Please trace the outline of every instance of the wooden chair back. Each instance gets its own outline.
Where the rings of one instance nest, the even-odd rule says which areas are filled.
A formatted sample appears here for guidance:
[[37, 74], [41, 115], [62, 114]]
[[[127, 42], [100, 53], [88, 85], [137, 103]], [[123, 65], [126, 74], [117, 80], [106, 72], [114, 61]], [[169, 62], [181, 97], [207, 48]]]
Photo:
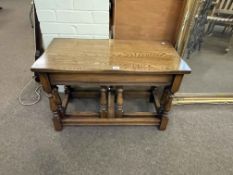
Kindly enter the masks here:
[[215, 4], [216, 4], [212, 12], [212, 16], [216, 15], [217, 14], [222, 14], [233, 15], [233, 0], [216, 0]]

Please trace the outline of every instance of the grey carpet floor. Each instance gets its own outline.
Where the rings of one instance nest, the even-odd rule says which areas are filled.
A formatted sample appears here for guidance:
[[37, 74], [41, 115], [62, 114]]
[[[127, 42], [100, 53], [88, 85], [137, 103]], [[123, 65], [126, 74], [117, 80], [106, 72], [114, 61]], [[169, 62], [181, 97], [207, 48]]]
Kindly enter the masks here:
[[[28, 20], [28, 13], [30, 6], [30, 0], [1, 0], [0, 3], [5, 9], [0, 12], [0, 67], [0, 175], [78, 175], [142, 175], [169, 174], [178, 175], [182, 174], [195, 175], [229, 175], [233, 174], [233, 109], [232, 105], [225, 106], [209, 105], [175, 106], [171, 112], [169, 125], [166, 131], [162, 132], [155, 127], [67, 127], [61, 132], [55, 132], [51, 122], [51, 115], [48, 105], [48, 100], [43, 94], [41, 101], [36, 105], [29, 107], [21, 106], [16, 99], [23, 86], [31, 79], [32, 73], [28, 70], [33, 62], [33, 33]], [[31, 85], [24, 97], [31, 97], [33, 85]]]

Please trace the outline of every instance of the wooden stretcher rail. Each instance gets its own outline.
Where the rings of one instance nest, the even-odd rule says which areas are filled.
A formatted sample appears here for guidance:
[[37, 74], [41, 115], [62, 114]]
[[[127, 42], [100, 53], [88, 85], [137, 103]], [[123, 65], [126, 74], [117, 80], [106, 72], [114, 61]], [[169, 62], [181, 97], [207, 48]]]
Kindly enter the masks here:
[[144, 118], [153, 117], [151, 118], [158, 116], [160, 116], [155, 112], [124, 112], [122, 116], [123, 117], [130, 118], [132, 117], [137, 118], [141, 118], [139, 117]]
[[73, 113], [69, 113], [65, 114], [65, 118], [75, 118], [90, 117], [100, 117], [99, 113], [95, 112], [71, 112]]
[[[132, 117], [136, 118], [140, 118], [141, 116], [141, 118], [156, 117], [160, 117], [160, 115], [156, 112], [123, 112], [122, 117], [130, 118]], [[66, 113], [65, 116], [65, 117], [69, 118], [70, 117], [75, 117], [73, 116], [78, 117], [100, 117], [99, 113], [97, 112], [74, 112], [70, 113]], [[104, 117], [107, 118], [109, 118], [109, 116]]]
[[160, 123], [160, 119], [158, 118], [93, 118], [95, 117], [89, 118], [71, 117], [67, 118], [62, 119], [63, 126], [64, 125], [159, 125]]

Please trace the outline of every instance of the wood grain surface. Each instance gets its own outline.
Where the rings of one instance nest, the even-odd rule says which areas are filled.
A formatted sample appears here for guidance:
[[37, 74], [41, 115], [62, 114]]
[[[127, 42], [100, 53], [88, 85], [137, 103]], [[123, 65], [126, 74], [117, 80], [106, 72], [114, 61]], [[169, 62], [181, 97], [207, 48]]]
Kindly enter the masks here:
[[146, 40], [169, 41], [175, 44], [175, 36], [179, 22], [179, 18], [182, 14], [182, 7], [185, 1], [186, 0], [114, 0], [113, 11], [113, 39], [128, 39], [139, 40], [137, 39]]
[[85, 72], [91, 72], [99, 73], [103, 72], [118, 73], [143, 73], [141, 72], [150, 73], [158, 73], [177, 74], [190, 73], [190, 68], [179, 56], [176, 51], [170, 43], [154, 41], [141, 41], [119, 40], [92, 40], [70, 39], [54, 39], [43, 55], [32, 65], [31, 70], [37, 72], [64, 72], [68, 73]]

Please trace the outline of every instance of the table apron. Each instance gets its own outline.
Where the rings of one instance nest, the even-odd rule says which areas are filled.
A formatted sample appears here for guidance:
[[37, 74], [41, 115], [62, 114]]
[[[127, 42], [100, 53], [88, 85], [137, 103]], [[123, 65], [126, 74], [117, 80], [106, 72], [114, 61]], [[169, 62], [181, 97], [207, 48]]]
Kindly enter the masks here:
[[48, 73], [51, 85], [66, 85], [85, 84], [106, 85], [154, 85], [168, 85], [172, 83], [174, 76], [175, 75], [169, 74], [156, 74], [158, 75], [150, 74], [105, 74], [85, 73]]

